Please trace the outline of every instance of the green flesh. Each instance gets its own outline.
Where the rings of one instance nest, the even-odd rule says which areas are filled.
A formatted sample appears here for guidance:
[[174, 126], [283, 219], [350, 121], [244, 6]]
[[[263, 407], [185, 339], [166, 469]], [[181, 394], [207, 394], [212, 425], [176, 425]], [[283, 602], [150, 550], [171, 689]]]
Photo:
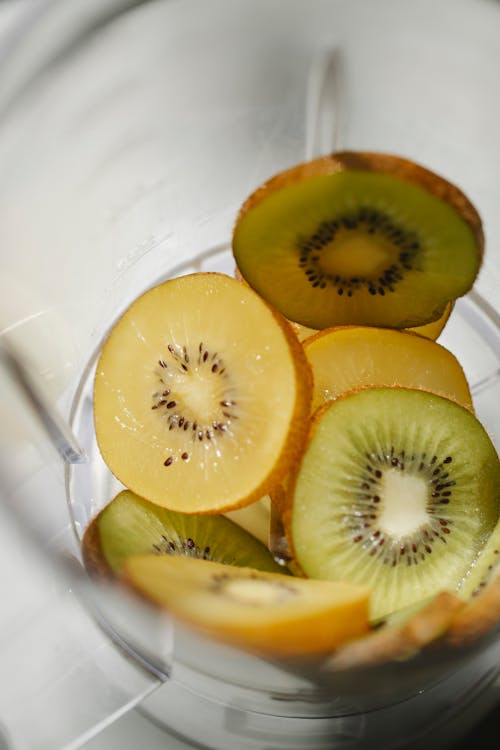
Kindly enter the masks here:
[[142, 499], [130, 491], [121, 491], [92, 522], [98, 526], [99, 552], [114, 573], [119, 573], [126, 559], [132, 555], [143, 554], [175, 554], [208, 559], [222, 563], [281, 573], [287, 572], [276, 563], [266, 546], [256, 538], [228, 519], [219, 515], [189, 515], [167, 510]]
[[465, 598], [469, 598], [477, 593], [495, 577], [500, 574], [500, 520], [484, 547], [479, 554], [459, 591], [460, 595]]
[[468, 411], [447, 399], [422, 391], [399, 388], [374, 388], [360, 391], [331, 403], [320, 418], [300, 466], [294, 492], [291, 525], [292, 542], [297, 561], [307, 575], [314, 578], [345, 579], [372, 587], [372, 617], [376, 619], [425, 599], [442, 590], [457, 590], [475, 558], [498, 522], [500, 506], [500, 467], [496, 450], [480, 422]]
[[[233, 240], [233, 252], [238, 267], [246, 281], [290, 320], [317, 329], [348, 323], [401, 328], [420, 325], [438, 318], [448, 301], [464, 294], [471, 288], [479, 269], [480, 259], [477, 245], [471, 228], [452, 207], [417, 185], [391, 175], [360, 171], [352, 171], [313, 177], [276, 191], [245, 214], [236, 227]], [[338, 226], [329, 242], [328, 223], [343, 218], [356, 218], [355, 227]], [[323, 242], [319, 249], [306, 243], [323, 227]], [[371, 213], [377, 215], [379, 223], [374, 225], [365, 216]], [[396, 243], [388, 228], [401, 231]], [[379, 222], [383, 217], [386, 222], [385, 229]]]

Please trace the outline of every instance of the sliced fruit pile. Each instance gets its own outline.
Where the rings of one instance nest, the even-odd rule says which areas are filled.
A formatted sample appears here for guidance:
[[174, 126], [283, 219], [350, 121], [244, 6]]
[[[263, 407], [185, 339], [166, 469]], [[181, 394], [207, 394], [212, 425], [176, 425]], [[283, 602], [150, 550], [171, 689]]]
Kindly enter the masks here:
[[218, 273], [195, 273], [162, 283], [141, 295], [118, 320], [104, 344], [95, 374], [94, 415], [97, 440], [106, 465], [125, 487], [90, 523], [83, 540], [83, 560], [91, 574], [116, 577], [151, 602], [205, 633], [252, 652], [279, 657], [334, 653], [328, 663], [343, 666], [408, 656], [436, 637], [461, 644], [500, 623], [500, 465], [497, 451], [474, 411], [469, 385], [459, 360], [436, 340], [453, 311], [455, 300], [473, 286], [483, 257], [483, 234], [478, 212], [458, 188], [423, 167], [391, 155], [343, 152], [281, 172], [253, 193], [239, 211], [232, 239], [237, 278]]

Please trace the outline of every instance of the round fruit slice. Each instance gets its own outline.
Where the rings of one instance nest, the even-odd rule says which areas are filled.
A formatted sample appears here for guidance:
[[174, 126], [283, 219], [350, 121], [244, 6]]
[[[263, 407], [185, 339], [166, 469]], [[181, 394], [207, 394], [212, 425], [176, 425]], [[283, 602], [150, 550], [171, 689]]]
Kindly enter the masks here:
[[429, 644], [443, 636], [458, 613], [464, 606], [463, 601], [456, 595], [443, 590], [429, 600], [401, 612], [395, 613], [394, 619], [390, 619], [367, 636], [341, 646], [328, 661], [324, 668], [335, 670], [341, 670], [372, 666], [389, 662], [409, 660]]
[[455, 646], [462, 647], [470, 644], [476, 640], [493, 632], [500, 633], [500, 576], [495, 575], [480, 591], [464, 604], [463, 608], [458, 611], [453, 619], [445, 635], [445, 641]]
[[207, 559], [230, 565], [236, 565], [281, 573], [286, 572], [274, 560], [267, 547], [253, 536], [224, 516], [185, 514], [168, 510], [141, 498], [130, 491], [122, 491], [94, 518], [87, 528], [82, 541], [82, 553], [85, 566], [89, 572], [107, 576], [118, 575], [127, 559], [133, 555], [147, 554], [170, 555]]
[[455, 300], [451, 300], [446, 306], [441, 316], [435, 320], [425, 324], [411, 328], [406, 329], [432, 340], [437, 340], [444, 329], [449, 319], [454, 306]]
[[347, 641], [368, 632], [369, 588], [342, 582], [316, 581], [257, 571], [250, 568], [237, 568], [209, 561], [175, 557], [140, 556], [129, 558], [124, 567], [125, 580], [150, 601], [167, 609], [176, 617], [191, 624], [208, 635], [256, 653], [278, 656], [290, 656], [326, 652]]
[[370, 327], [345, 326], [325, 330], [305, 340], [303, 345], [313, 371], [314, 390], [312, 409], [316, 408], [326, 401], [337, 398], [344, 393], [361, 387], [380, 386], [402, 386], [427, 390], [450, 399], [473, 411], [472, 398], [467, 380], [459, 362], [451, 352], [436, 342], [410, 332]]
[[277, 175], [254, 192], [241, 207], [233, 234], [233, 254], [240, 273], [246, 281], [290, 320], [316, 330], [345, 323], [400, 328], [421, 326], [442, 316], [448, 303], [467, 292], [475, 281], [482, 259], [484, 240], [480, 217], [466, 196], [455, 186], [420, 165], [393, 155], [367, 153], [341, 152], [296, 166]]
[[221, 273], [197, 273], [169, 280], [141, 295], [116, 323], [104, 345], [96, 370], [94, 390], [94, 413], [97, 442], [107, 466], [125, 486], [151, 501], [180, 512], [221, 512], [249, 504], [266, 495], [285, 474], [302, 449], [311, 396], [311, 372], [302, 348], [288, 323], [248, 287]]
[[478, 595], [480, 591], [486, 587], [494, 578], [500, 578], [500, 519], [484, 547], [480, 552], [476, 560], [474, 560], [470, 570], [467, 575], [460, 588], [460, 593], [465, 599]]
[[[417, 326], [413, 328], [403, 329], [420, 335], [432, 340], [436, 340], [442, 332], [449, 319], [454, 306], [454, 301], [450, 301], [447, 305], [442, 315], [436, 320], [421, 326]], [[297, 323], [290, 322], [300, 341], [304, 341], [311, 336], [319, 332], [317, 329], [312, 329]]]
[[483, 547], [498, 521], [500, 509], [500, 465], [495, 448], [480, 422], [469, 411], [446, 398], [420, 390], [401, 388], [371, 388], [352, 393], [327, 404], [316, 412], [311, 438], [292, 486], [290, 505], [284, 516], [295, 559], [305, 574], [313, 578], [349, 580], [372, 587], [372, 617], [376, 619], [445, 590], [456, 591], [478, 553]]

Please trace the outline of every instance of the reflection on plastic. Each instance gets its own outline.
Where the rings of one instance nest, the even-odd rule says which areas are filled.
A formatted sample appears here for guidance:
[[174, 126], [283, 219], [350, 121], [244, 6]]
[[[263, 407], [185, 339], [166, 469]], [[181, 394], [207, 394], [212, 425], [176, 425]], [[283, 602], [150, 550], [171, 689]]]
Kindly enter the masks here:
[[[169, 621], [110, 583], [104, 587], [89, 579], [79, 560], [79, 552], [64, 497], [63, 485], [64, 475], [60, 447], [70, 433], [62, 422], [40, 423], [38, 406], [31, 396], [31, 384], [25, 385], [15, 359], [4, 356], [0, 358], [0, 373], [2, 390], [0, 448], [0, 587], [2, 602], [0, 624], [0, 721], [5, 725], [7, 741], [0, 733], [0, 748], [7, 747], [11, 750], [67, 750], [79, 747], [103, 728], [147, 696], [168, 677], [172, 648], [172, 636]], [[49, 413], [56, 413], [48, 400], [44, 405]]]

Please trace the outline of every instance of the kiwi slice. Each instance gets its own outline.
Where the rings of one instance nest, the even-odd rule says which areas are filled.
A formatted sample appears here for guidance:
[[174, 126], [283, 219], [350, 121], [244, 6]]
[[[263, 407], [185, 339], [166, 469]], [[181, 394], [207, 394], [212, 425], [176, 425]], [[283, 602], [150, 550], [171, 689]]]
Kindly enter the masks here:
[[462, 646], [470, 644], [477, 639], [495, 630], [500, 632], [500, 520], [484, 547], [480, 552], [459, 589], [459, 595], [466, 600], [465, 606], [454, 617], [446, 634], [446, 641], [455, 646]]
[[328, 661], [327, 668], [335, 670], [341, 670], [364, 667], [369, 667], [393, 661], [407, 661], [429, 644], [437, 640], [445, 634], [457, 613], [464, 607], [463, 601], [452, 592], [442, 591], [429, 599], [399, 611], [365, 637], [341, 646]]
[[500, 465], [497, 453], [484, 427], [472, 413], [449, 399], [422, 390], [394, 387], [363, 389], [330, 402], [318, 410], [313, 419], [312, 433], [301, 463], [291, 484], [288, 506], [283, 515], [295, 560], [305, 574], [313, 578], [350, 580], [372, 587], [372, 618], [376, 619], [445, 590], [456, 591], [498, 522], [500, 507]]
[[464, 581], [460, 588], [460, 594], [467, 599], [476, 595], [494, 579], [500, 576], [500, 520], [484, 547], [479, 553]]
[[500, 633], [500, 577], [497, 573], [458, 611], [452, 620], [448, 629], [445, 634], [445, 641], [451, 645], [461, 647], [470, 645], [475, 641], [485, 636], [489, 637], [492, 633]]
[[256, 190], [241, 207], [233, 233], [232, 248], [236, 264], [243, 278], [290, 320], [316, 330], [346, 323], [401, 328], [420, 326], [442, 317], [449, 302], [466, 293], [474, 283], [482, 261], [484, 238], [480, 216], [463, 192], [440, 176], [413, 162], [394, 155], [358, 152], [340, 152], [292, 168], [278, 174]]
[[411, 327], [406, 330], [416, 333], [432, 340], [437, 340], [448, 322], [454, 307], [455, 300], [451, 300], [446, 306], [441, 316], [435, 320], [425, 324], [411, 328]]
[[249, 287], [222, 273], [193, 273], [170, 280], [151, 289], [134, 301], [112, 328], [97, 363], [94, 386], [94, 417], [97, 441], [104, 461], [124, 486], [151, 501], [180, 512], [222, 512], [245, 506], [264, 497], [284, 475], [303, 449], [312, 388], [310, 368], [302, 348], [288, 322]]
[[402, 386], [427, 390], [451, 399], [473, 412], [472, 398], [467, 379], [459, 362], [451, 352], [437, 342], [407, 331], [361, 326], [345, 326], [325, 330], [305, 340], [303, 345], [313, 371], [314, 387], [312, 409], [316, 408], [329, 399], [334, 399], [351, 390], [369, 386]]
[[124, 580], [150, 602], [165, 608], [180, 620], [188, 623], [207, 635], [258, 654], [282, 657], [296, 656], [330, 651], [338, 645], [368, 632], [369, 588], [344, 582], [315, 581], [246, 568], [238, 568], [206, 560], [180, 557], [137, 556], [129, 558], [124, 567]]
[[204, 515], [184, 514], [166, 509], [141, 498], [131, 491], [123, 490], [90, 522], [82, 541], [82, 554], [85, 567], [89, 572], [108, 577], [119, 575], [126, 560], [133, 555], [147, 554], [170, 555], [207, 559], [230, 565], [242, 566], [281, 573], [286, 572], [276, 563], [265, 545], [238, 525], [222, 515]]
[[[449, 319], [454, 306], [454, 301], [450, 301], [446, 306], [444, 311], [438, 319], [426, 324], [419, 326], [402, 330], [406, 330], [436, 341], [444, 329]], [[297, 335], [300, 341], [304, 341], [311, 336], [319, 332], [318, 330], [307, 327], [291, 321], [291, 324]]]

